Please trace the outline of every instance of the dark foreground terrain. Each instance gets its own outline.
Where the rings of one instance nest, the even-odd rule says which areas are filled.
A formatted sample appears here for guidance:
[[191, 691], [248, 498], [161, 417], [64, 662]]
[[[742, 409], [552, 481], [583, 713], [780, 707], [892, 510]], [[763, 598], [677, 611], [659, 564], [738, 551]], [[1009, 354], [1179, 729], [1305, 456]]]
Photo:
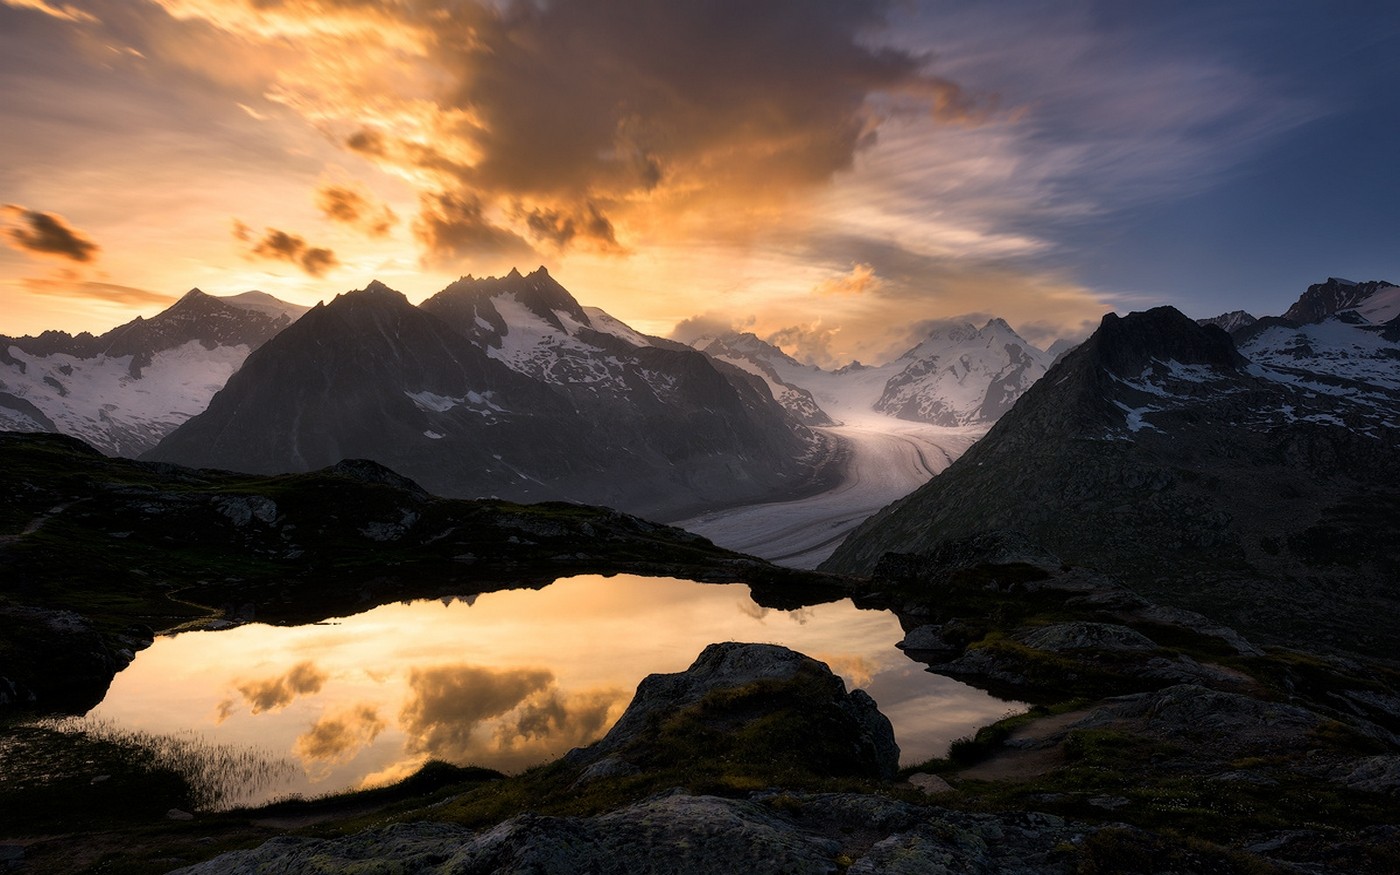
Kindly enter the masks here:
[[[613, 512], [573, 506], [437, 500], [381, 466], [353, 462], [301, 476], [262, 478], [106, 459], [65, 437], [0, 435], [1, 672], [6, 716], [0, 748], [0, 861], [22, 872], [346, 872], [678, 872], [1385, 873], [1400, 870], [1400, 672], [1382, 658], [1319, 655], [1297, 641], [1263, 647], [1206, 616], [1150, 602], [1106, 576], [1072, 566], [1018, 536], [994, 533], [946, 544], [930, 554], [885, 556], [866, 580], [789, 572], [715, 548], [700, 538]], [[757, 598], [778, 607], [853, 595], [861, 604], [895, 610], [906, 629], [905, 654], [941, 672], [1036, 706], [955, 744], [948, 758], [901, 771], [888, 724], [864, 693], [850, 693], [822, 664], [777, 647], [727, 644], [708, 647], [688, 672], [644, 680], [627, 712], [602, 741], [517, 776], [437, 762], [393, 788], [214, 814], [199, 809], [189, 782], [130, 742], [60, 734], [34, 716], [84, 712], [154, 632], [248, 618], [299, 623], [354, 612], [391, 600], [543, 584], [569, 573], [621, 571], [751, 583]]]

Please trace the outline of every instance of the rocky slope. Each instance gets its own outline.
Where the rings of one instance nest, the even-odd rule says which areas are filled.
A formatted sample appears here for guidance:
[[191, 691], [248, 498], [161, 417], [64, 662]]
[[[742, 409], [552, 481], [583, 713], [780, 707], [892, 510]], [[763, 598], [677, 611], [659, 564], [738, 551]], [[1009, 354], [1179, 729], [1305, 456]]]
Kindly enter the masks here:
[[307, 309], [259, 292], [216, 298], [194, 288], [168, 309], [149, 319], [138, 318], [99, 336], [48, 331], [36, 337], [0, 337], [0, 429], [59, 432], [81, 438], [107, 454], [133, 456], [147, 450], [189, 417], [199, 413], [249, 354], [296, 319]]
[[496, 496], [531, 501], [558, 499], [605, 505], [660, 518], [676, 518], [701, 509], [795, 493], [810, 484], [825, 453], [825, 441], [785, 414], [758, 379], [677, 344], [642, 337], [599, 311], [591, 315], [542, 269], [526, 276], [460, 281], [417, 307], [378, 282], [317, 307], [255, 354], [203, 412], [166, 438], [147, 458], [260, 473], [309, 470], [349, 457], [374, 459], [410, 476], [435, 493], [458, 497]]
[[[1287, 369], [1245, 344], [1261, 361], [1249, 362], [1224, 331], [1198, 325], [1169, 307], [1120, 318], [1110, 314], [1091, 338], [1066, 356], [971, 450], [928, 485], [878, 514], [854, 532], [824, 568], [868, 575], [885, 552], [925, 552], [948, 540], [998, 528], [1023, 531], [1070, 562], [1110, 571], [1151, 598], [1201, 611], [1269, 640], [1323, 643], [1335, 647], [1394, 655], [1386, 630], [1400, 615], [1400, 429], [1400, 396], [1390, 378], [1311, 370], [1327, 357], [1295, 357]], [[1386, 329], [1352, 325], [1378, 344]], [[1400, 362], [1398, 350], [1367, 358], [1370, 363]]]

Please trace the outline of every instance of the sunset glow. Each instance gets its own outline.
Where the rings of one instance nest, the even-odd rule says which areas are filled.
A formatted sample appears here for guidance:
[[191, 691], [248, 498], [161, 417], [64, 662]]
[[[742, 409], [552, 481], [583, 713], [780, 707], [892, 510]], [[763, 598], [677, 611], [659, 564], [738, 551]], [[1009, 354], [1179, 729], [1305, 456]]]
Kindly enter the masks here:
[[[1395, 74], [1395, 14], [1275, 12], [1269, 4], [1170, 4], [1126, 14], [1113, 4], [1066, 2], [1051, 15], [1034, 4], [908, 3], [571, 0], [567, 2], [283, 0], [0, 0], [3, 242], [0, 252], [0, 333], [105, 329], [139, 314], [153, 315], [194, 285], [216, 295], [258, 289], [306, 305], [378, 279], [420, 301], [458, 277], [545, 266], [580, 299], [656, 335], [714, 325], [780, 338], [787, 351], [823, 365], [885, 358], [906, 348], [919, 321], [968, 313], [1003, 315], [1034, 343], [1082, 337], [1106, 310], [1169, 302], [1207, 316], [1218, 299], [1271, 312], [1307, 283], [1330, 274], [1397, 276], [1394, 245], [1353, 258], [1367, 238], [1394, 236], [1396, 215], [1370, 208], [1397, 185], [1393, 172], [1377, 179], [1380, 157], [1345, 141], [1370, 92]], [[1357, 199], [1345, 218], [1300, 199], [1266, 215], [1269, 200], [1345, 150], [1326, 199]], [[1333, 50], [1326, 72], [1275, 51], [1306, 38]], [[1261, 259], [1265, 232], [1280, 242], [1311, 236], [1310, 254]], [[1174, 257], [1142, 255], [1151, 239], [1169, 241]], [[1343, 136], [1321, 147], [1314, 141], [1323, 123]]]

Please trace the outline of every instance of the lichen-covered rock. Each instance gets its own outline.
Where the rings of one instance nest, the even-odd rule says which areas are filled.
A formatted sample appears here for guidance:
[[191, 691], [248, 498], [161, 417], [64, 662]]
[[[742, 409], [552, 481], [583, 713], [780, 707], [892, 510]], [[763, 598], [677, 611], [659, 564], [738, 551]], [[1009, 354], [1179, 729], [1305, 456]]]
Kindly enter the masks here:
[[1320, 715], [1298, 706], [1266, 701], [1239, 694], [1214, 690], [1191, 684], [1182, 684], [1151, 692], [1114, 698], [1076, 724], [1074, 728], [1126, 727], [1150, 737], [1191, 745], [1220, 757], [1264, 754], [1304, 749], [1309, 745], [1311, 734], [1325, 721]]
[[1348, 764], [1346, 773], [1341, 778], [1341, 783], [1353, 789], [1385, 794], [1395, 797], [1400, 797], [1400, 755], [1382, 755], [1365, 758], [1354, 764]]
[[747, 801], [678, 794], [647, 800], [597, 817], [571, 818], [520, 815], [478, 834], [456, 825], [424, 823], [398, 825], [331, 840], [291, 838], [274, 839], [254, 849], [230, 853], [179, 871], [185, 875], [273, 875], [277, 873], [339, 873], [351, 871], [365, 875], [413, 872], [428, 875], [490, 875], [516, 873], [571, 875], [575, 873], [675, 873], [679, 875], [748, 875], [772, 872], [819, 875], [837, 872], [838, 841], [797, 828], [790, 820], [765, 805]]
[[1039, 650], [1054, 651], [1089, 649], [1120, 651], [1148, 651], [1157, 649], [1157, 645], [1149, 638], [1130, 628], [1115, 624], [1092, 622], [1072, 622], [1055, 624], [1037, 629], [1025, 635], [1021, 640], [1028, 646]]
[[[848, 693], [842, 680], [823, 663], [778, 645], [728, 642], [709, 645], [685, 672], [650, 675], [642, 681], [631, 704], [609, 733], [595, 745], [569, 752], [566, 761], [583, 769], [610, 757], [645, 767], [657, 767], [676, 756], [675, 738], [723, 745], [734, 741], [733, 757], [780, 756], [815, 774], [892, 779], [898, 768], [899, 751], [890, 723], [867, 693], [858, 689]], [[663, 731], [670, 743], [658, 741]], [[704, 752], [720, 756], [718, 748]]]
[[444, 823], [400, 824], [333, 839], [281, 837], [252, 849], [232, 852], [178, 871], [178, 875], [325, 875], [348, 872], [367, 875], [414, 872], [426, 875], [491, 875], [498, 873], [626, 875], [750, 875], [772, 873], [827, 875], [845, 870], [854, 873], [919, 873], [1013, 872], [1028, 875], [1069, 875], [1073, 860], [1062, 849], [1081, 841], [1087, 829], [1045, 814], [965, 814], [861, 794], [791, 794], [748, 800], [688, 795], [677, 790], [593, 817], [516, 816], [482, 832]]

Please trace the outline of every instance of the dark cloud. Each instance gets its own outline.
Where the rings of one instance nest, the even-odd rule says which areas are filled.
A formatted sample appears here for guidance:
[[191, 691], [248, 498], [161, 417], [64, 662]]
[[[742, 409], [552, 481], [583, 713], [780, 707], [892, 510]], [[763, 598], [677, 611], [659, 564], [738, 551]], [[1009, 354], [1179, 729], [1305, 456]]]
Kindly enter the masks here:
[[511, 205], [507, 218], [519, 232], [556, 246], [622, 251], [615, 225], [624, 216], [655, 226], [670, 212], [762, 202], [829, 181], [875, 140], [880, 123], [893, 115], [915, 111], [949, 122], [978, 118], [979, 108], [956, 84], [925, 72], [929, 59], [903, 50], [874, 47], [867, 36], [885, 25], [888, 0], [668, 0], [554, 0], [550, 3], [461, 0], [450, 16], [434, 15], [410, 5], [399, 10], [405, 22], [434, 35], [425, 48], [449, 81], [432, 122], [407, 128], [370, 113], [342, 143], [369, 160], [435, 180], [416, 228], [432, 259], [525, 248], [518, 233], [481, 217]]
[[373, 237], [383, 237], [388, 235], [393, 225], [397, 223], [398, 217], [387, 205], [375, 202], [359, 189], [345, 185], [327, 184], [317, 189], [316, 200], [318, 208], [330, 219], [356, 228]]
[[551, 673], [542, 669], [495, 669], [463, 665], [411, 671], [409, 682], [412, 696], [400, 715], [400, 723], [407, 736], [406, 752], [460, 763], [475, 762], [511, 771], [532, 765], [598, 739], [616, 717], [627, 697], [623, 690], [609, 689], [572, 693], [559, 690]]
[[30, 253], [57, 257], [83, 263], [91, 262], [101, 248], [80, 232], [68, 225], [64, 219], [56, 214], [37, 211], [15, 204], [6, 204], [3, 211], [18, 225], [6, 229], [7, 240], [13, 248]]
[[444, 192], [422, 196], [419, 214], [413, 225], [413, 232], [425, 249], [428, 261], [434, 263], [449, 263], [475, 257], [531, 257], [535, 254], [529, 244], [515, 232], [492, 223], [485, 213], [483, 202], [475, 195]]
[[499, 748], [505, 750], [542, 745], [557, 750], [563, 750], [591, 742], [599, 738], [611, 723], [609, 719], [612, 710], [622, 697], [621, 691], [599, 690], [568, 696], [554, 690], [527, 702], [513, 715], [513, 719], [502, 721], [495, 731], [495, 738]]
[[472, 40], [442, 44], [438, 58], [461, 74], [456, 104], [471, 110], [477, 122], [473, 143], [480, 155], [473, 168], [473, 184], [494, 191], [543, 194], [646, 191], [672, 178], [684, 182], [703, 173], [706, 183], [781, 187], [821, 182], [851, 165], [855, 151], [871, 143], [881, 115], [870, 99], [877, 94], [912, 102], [944, 119], [967, 118], [972, 104], [953, 83], [922, 72], [926, 59], [900, 50], [872, 48], [861, 36], [884, 24], [887, 3], [840, 0], [673, 0], [662, 5], [645, 0], [560, 0], [546, 4], [516, 3], [494, 16], [478, 17]]
[[[264, 236], [253, 245], [249, 251], [250, 255], [269, 259], [286, 261], [297, 266], [310, 276], [319, 277], [340, 264], [332, 249], [311, 246], [300, 236], [272, 228], [266, 228]], [[251, 230], [241, 222], [234, 220], [233, 236], [244, 243], [252, 242], [253, 236]]]
[[472, 736], [480, 723], [511, 711], [532, 695], [549, 687], [555, 681], [551, 672], [541, 669], [498, 670], [468, 665], [458, 665], [412, 670], [408, 679], [412, 697], [405, 705], [400, 715], [401, 726], [408, 735], [407, 748], [411, 753], [427, 753], [433, 756], [460, 762], [470, 759], [479, 742]]
[[577, 210], [536, 208], [522, 213], [530, 233], [535, 239], [546, 241], [562, 249], [577, 241], [585, 242], [592, 248], [602, 251], [621, 252], [613, 225], [595, 203], [590, 202]]
[[360, 704], [338, 713], [321, 717], [314, 725], [296, 739], [293, 750], [305, 763], [332, 764], [348, 761], [361, 749], [374, 741], [387, 725], [373, 706]]
[[[239, 683], [236, 688], [248, 705], [253, 714], [284, 708], [300, 695], [314, 694], [320, 691], [328, 676], [311, 661], [302, 661], [280, 676]], [[234, 700], [227, 700], [219, 706], [220, 718], [226, 718], [235, 706]]]

